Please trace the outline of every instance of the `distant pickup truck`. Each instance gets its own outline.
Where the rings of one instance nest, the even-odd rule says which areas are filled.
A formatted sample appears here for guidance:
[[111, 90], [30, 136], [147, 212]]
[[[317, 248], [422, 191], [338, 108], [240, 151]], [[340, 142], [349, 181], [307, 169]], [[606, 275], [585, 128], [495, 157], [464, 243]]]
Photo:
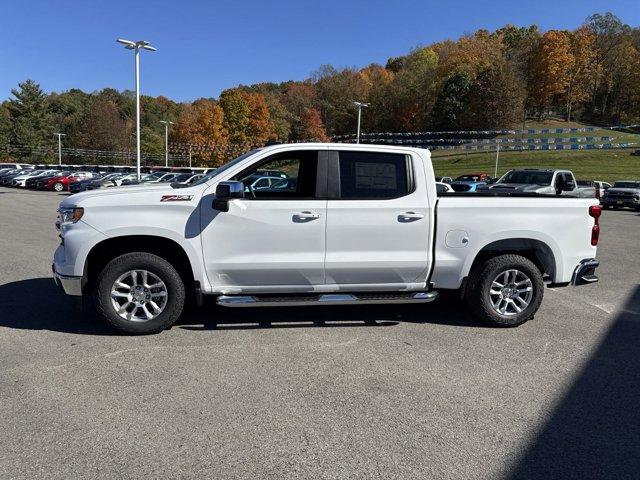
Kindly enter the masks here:
[[613, 186], [607, 189], [601, 199], [602, 206], [606, 209], [611, 208], [615, 209], [622, 208], [631, 208], [637, 211], [640, 211], [640, 181], [628, 180], [626, 181], [618, 181], [614, 182]]
[[513, 192], [532, 193], [544, 195], [563, 195], [586, 198], [595, 198], [597, 193], [594, 186], [579, 187], [572, 172], [568, 170], [540, 169], [516, 169], [508, 172], [495, 183], [478, 187], [477, 191]]
[[[131, 186], [89, 191], [66, 197], [59, 209], [60, 246], [55, 250], [52, 268], [57, 283], [70, 295], [93, 295], [98, 314], [119, 331], [136, 334], [158, 332], [172, 325], [180, 315], [187, 296], [201, 304], [203, 294], [214, 296], [223, 307], [425, 303], [436, 300], [439, 290], [458, 290], [477, 317], [495, 326], [516, 326], [532, 318], [542, 302], [545, 282], [553, 287], [597, 282], [595, 258], [601, 208], [597, 200], [516, 193], [467, 194], [454, 192], [438, 195], [429, 150], [387, 146], [309, 143], [270, 146], [248, 152], [190, 185]], [[257, 171], [274, 170], [284, 173], [287, 181], [270, 188], [252, 188]]]

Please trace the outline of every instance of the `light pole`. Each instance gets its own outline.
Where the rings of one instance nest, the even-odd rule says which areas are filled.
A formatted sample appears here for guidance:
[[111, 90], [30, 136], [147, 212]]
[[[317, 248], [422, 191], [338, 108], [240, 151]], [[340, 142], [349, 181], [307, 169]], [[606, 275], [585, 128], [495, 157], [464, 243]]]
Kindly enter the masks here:
[[498, 167], [499, 157], [500, 147], [500, 143], [496, 143], [497, 147], [496, 154], [495, 166], [494, 173], [494, 178], [497, 178]]
[[168, 131], [169, 125], [171, 125], [175, 123], [170, 121], [164, 120], [163, 120], [159, 122], [165, 125], [165, 167], [168, 167]]
[[62, 136], [66, 136], [66, 134], [60, 133], [54, 133], [58, 138], [58, 154], [59, 166], [62, 165], [61, 158], [61, 138]]
[[359, 102], [353, 101], [354, 105], [357, 106], [358, 110], [357, 125], [357, 134], [356, 143], [359, 144], [360, 140], [361, 115], [362, 108], [366, 108], [370, 106], [369, 105], [368, 103]]
[[156, 51], [156, 48], [152, 47], [149, 42], [143, 40], [134, 42], [129, 40], [121, 39], [117, 39], [116, 42], [123, 44], [125, 49], [131, 50], [135, 50], [135, 79], [136, 101], [136, 164], [137, 180], [140, 181], [141, 156], [140, 145], [140, 92], [139, 69], [139, 59], [140, 49], [152, 51]]

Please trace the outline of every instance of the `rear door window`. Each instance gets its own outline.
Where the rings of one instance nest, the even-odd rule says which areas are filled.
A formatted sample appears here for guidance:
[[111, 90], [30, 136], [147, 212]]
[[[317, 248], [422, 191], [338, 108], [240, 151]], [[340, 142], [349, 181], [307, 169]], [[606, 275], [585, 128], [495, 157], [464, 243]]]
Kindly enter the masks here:
[[388, 199], [401, 197], [408, 194], [410, 190], [409, 165], [407, 156], [400, 154], [369, 152], [340, 151], [338, 159], [339, 164], [338, 171], [339, 179], [334, 179], [339, 185], [338, 199]]

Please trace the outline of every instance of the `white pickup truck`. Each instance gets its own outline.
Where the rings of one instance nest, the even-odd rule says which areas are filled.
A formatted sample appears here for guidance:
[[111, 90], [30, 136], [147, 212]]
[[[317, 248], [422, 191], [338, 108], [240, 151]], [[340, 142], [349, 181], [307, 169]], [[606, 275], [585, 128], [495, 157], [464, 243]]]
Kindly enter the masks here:
[[598, 280], [595, 274], [600, 210], [597, 200], [521, 193], [438, 194], [428, 149], [364, 145], [308, 143], [271, 146], [248, 152], [190, 185], [140, 185], [85, 192], [67, 197], [60, 205], [58, 225], [62, 242], [53, 255], [53, 273], [57, 283], [70, 295], [93, 295], [98, 314], [115, 328], [125, 333], [156, 333], [176, 322], [189, 295], [201, 304], [203, 294], [217, 296], [217, 304], [228, 307], [355, 304], [362, 303], [428, 303], [437, 298], [439, 289], [458, 290], [476, 316], [496, 326], [516, 326], [533, 317], [542, 300], [544, 287], [587, 284]]

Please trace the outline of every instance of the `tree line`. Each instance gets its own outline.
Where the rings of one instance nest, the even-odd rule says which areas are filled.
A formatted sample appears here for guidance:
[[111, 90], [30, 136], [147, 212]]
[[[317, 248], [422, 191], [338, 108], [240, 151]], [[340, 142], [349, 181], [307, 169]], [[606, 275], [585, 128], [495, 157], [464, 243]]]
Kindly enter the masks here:
[[[142, 96], [141, 139], [143, 152], [161, 153], [164, 147], [162, 119], [173, 121], [169, 141], [175, 145], [261, 145], [268, 141], [327, 140], [333, 136], [354, 133], [356, 120], [355, 100], [370, 103], [363, 115], [362, 130], [370, 132], [388, 132], [478, 130], [515, 127], [527, 118], [543, 119], [550, 114], [597, 124], [636, 123], [640, 117], [640, 28], [626, 25], [612, 13], [591, 15], [578, 29], [540, 31], [537, 26], [519, 27], [508, 25], [493, 32], [482, 29], [453, 41], [448, 40], [417, 48], [405, 55], [389, 59], [385, 65], [373, 64], [361, 69], [323, 65], [306, 80], [240, 86], [223, 91], [218, 98], [202, 98], [191, 102], [179, 103], [164, 97]], [[72, 147], [104, 150], [133, 150], [135, 146], [135, 108], [133, 92], [107, 88], [90, 94], [76, 89], [46, 95], [35, 81], [27, 80], [12, 90], [12, 98], [0, 104], [0, 145], [53, 145], [53, 132], [65, 133], [64, 144]], [[224, 155], [197, 150], [193, 156], [201, 161], [218, 163], [225, 160]]]

